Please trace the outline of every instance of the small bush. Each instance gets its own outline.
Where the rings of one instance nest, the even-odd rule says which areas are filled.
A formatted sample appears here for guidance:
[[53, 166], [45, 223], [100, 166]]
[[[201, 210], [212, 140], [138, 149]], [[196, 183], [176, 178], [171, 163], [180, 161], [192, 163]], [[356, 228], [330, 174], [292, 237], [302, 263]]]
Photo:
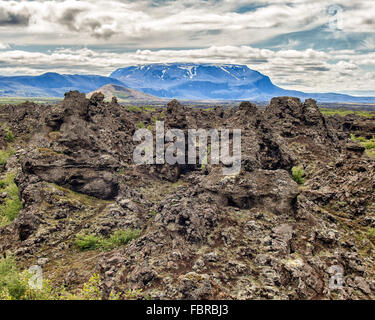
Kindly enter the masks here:
[[99, 274], [94, 274], [89, 280], [87, 283], [85, 283], [82, 289], [78, 295], [80, 299], [87, 300], [101, 300], [102, 298], [102, 293], [100, 287], [101, 283], [100, 279]]
[[78, 235], [75, 241], [76, 246], [82, 251], [89, 250], [94, 250], [99, 248], [101, 243], [102, 239], [94, 235], [90, 234], [86, 235]]
[[145, 126], [143, 122], [139, 122], [137, 125], [138, 128], [141, 129], [145, 128]]
[[[100, 289], [100, 279], [98, 274], [94, 274], [83, 286], [84, 287], [74, 294], [69, 293], [62, 287], [52, 286], [50, 280], [44, 280], [41, 289], [32, 288], [29, 283], [32, 275], [26, 270], [22, 272], [19, 269], [15, 261], [12, 257], [0, 258], [0, 300], [101, 300], [102, 296], [102, 293]], [[111, 292], [110, 301], [119, 298]]]
[[6, 258], [0, 258], [0, 299], [14, 299], [19, 300], [23, 296], [26, 291], [26, 287], [21, 279], [19, 270], [15, 261], [11, 256]]
[[118, 230], [108, 238], [99, 237], [92, 234], [84, 235], [78, 235], [75, 241], [76, 246], [82, 251], [91, 250], [101, 249], [106, 250], [111, 250], [119, 246], [126, 245], [134, 239], [138, 238], [141, 234], [141, 230], [137, 229], [128, 229], [126, 230]]
[[5, 139], [8, 143], [12, 143], [15, 139], [15, 137], [11, 130], [8, 129], [6, 133]]
[[[99, 274], [95, 273], [90, 278], [83, 286], [84, 287], [73, 294], [69, 293], [70, 292], [63, 291], [59, 300], [94, 300], [94, 301], [98, 300], [102, 300], [103, 296], [103, 293], [101, 289], [101, 282]], [[112, 291], [109, 296], [108, 300], [119, 300], [119, 296]]]
[[8, 160], [14, 153], [15, 152], [11, 149], [6, 149], [8, 150], [3, 151], [5, 150], [0, 150], [0, 164], [1, 166], [6, 165], [6, 164]]
[[371, 139], [361, 143], [367, 150], [375, 149], [375, 139]]
[[143, 290], [141, 289], [128, 289], [125, 294], [125, 298], [128, 300], [136, 300], [142, 297], [143, 297]]
[[293, 167], [292, 170], [292, 176], [294, 181], [301, 185], [305, 183], [305, 178], [304, 180], [305, 173], [302, 167]]
[[370, 228], [367, 232], [367, 236], [371, 238], [375, 238], [375, 228]]
[[127, 244], [133, 240], [139, 237], [141, 233], [141, 230], [137, 229], [128, 229], [126, 230], [120, 230], [116, 231], [113, 235], [110, 236], [110, 242], [114, 244], [116, 246], [126, 245]]

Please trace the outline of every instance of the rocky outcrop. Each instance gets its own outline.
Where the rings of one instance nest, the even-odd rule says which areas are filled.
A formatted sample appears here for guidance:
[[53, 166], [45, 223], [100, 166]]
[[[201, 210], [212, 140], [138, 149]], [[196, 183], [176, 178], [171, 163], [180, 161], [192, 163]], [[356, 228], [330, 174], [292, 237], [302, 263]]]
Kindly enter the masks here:
[[[141, 298], [170, 299], [371, 299], [375, 297], [374, 241], [375, 215], [374, 196], [375, 166], [374, 159], [364, 155], [360, 145], [349, 140], [350, 132], [372, 132], [373, 120], [328, 119], [322, 115], [315, 101], [284, 97], [274, 98], [264, 110], [250, 103], [241, 103], [238, 108], [228, 109], [217, 107], [211, 110], [190, 109], [172, 100], [165, 109], [131, 109], [118, 105], [117, 101], [105, 102], [102, 94], [96, 93], [89, 99], [78, 92], [69, 92], [61, 103], [49, 107], [28, 103], [18, 106], [5, 106], [4, 121], [17, 138], [12, 147], [16, 150], [0, 173], [15, 172], [23, 208], [12, 223], [0, 229], [0, 254], [10, 252], [25, 266], [42, 263], [45, 276], [58, 285], [63, 284], [74, 289], [88, 279], [93, 272], [100, 272], [104, 298], [114, 291], [126, 299], [129, 289], [141, 289]], [[134, 149], [133, 134], [140, 126], [154, 130], [156, 120], [165, 121], [165, 127], [182, 129], [215, 128], [242, 129], [242, 166], [239, 174], [223, 177], [221, 165], [161, 165], [135, 166], [132, 159]], [[125, 245], [103, 251], [80, 252], [74, 244], [77, 234], [88, 233], [105, 238], [128, 228], [142, 230], [140, 237]], [[293, 179], [290, 169], [297, 165], [304, 169], [306, 183], [300, 187]], [[329, 286], [336, 268], [343, 269], [342, 288]], [[6, 132], [0, 131], [0, 147], [7, 148]]]

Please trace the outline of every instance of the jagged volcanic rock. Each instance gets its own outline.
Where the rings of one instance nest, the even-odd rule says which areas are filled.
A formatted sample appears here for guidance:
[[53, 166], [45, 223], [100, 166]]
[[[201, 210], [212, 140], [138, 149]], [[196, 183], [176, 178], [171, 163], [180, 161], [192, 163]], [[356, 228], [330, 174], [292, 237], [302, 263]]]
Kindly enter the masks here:
[[[43, 260], [44, 275], [57, 285], [64, 284], [73, 289], [81, 285], [95, 272], [100, 272], [104, 297], [115, 291], [124, 299], [128, 289], [142, 289], [141, 298], [168, 299], [375, 299], [374, 238], [372, 230], [375, 226], [375, 160], [362, 152], [359, 144], [350, 141], [350, 132], [372, 132], [373, 120], [324, 117], [314, 101], [285, 97], [274, 98], [263, 111], [251, 103], [242, 103], [238, 108], [203, 110], [184, 107], [174, 100], [165, 109], [134, 110], [118, 105], [115, 99], [109, 104], [99, 92], [88, 99], [78, 92], [69, 92], [61, 104], [45, 106], [28, 103], [17, 106], [3, 106], [1, 119], [17, 137], [13, 145], [15, 153], [1, 169], [0, 174], [15, 171], [23, 207], [18, 217], [10, 225], [0, 228], [0, 254], [11, 253], [26, 267]], [[222, 176], [220, 164], [173, 166], [165, 165], [135, 166], [132, 157], [135, 144], [131, 137], [140, 125], [153, 128], [156, 120], [165, 121], [166, 128], [179, 128], [185, 131], [195, 128], [234, 128], [242, 130], [242, 171], [236, 176]], [[142, 230], [141, 236], [128, 244], [104, 252], [99, 250], [80, 252], [74, 244], [75, 237], [83, 231], [107, 238], [116, 231], [128, 228]], [[344, 269], [343, 288], [339, 290], [330, 289], [331, 266], [340, 266]], [[306, 183], [300, 187], [292, 178], [291, 169], [294, 165], [304, 167]], [[5, 133], [1, 131], [0, 148], [8, 148]]]

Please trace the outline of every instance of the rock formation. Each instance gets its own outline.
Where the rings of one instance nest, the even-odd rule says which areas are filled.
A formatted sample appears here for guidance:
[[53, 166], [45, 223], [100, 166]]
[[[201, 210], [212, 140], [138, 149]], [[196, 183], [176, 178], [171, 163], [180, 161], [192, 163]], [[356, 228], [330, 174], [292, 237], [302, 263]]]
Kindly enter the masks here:
[[[314, 101], [285, 97], [276, 98], [263, 110], [250, 103], [243, 103], [236, 109], [215, 108], [209, 111], [184, 107], [174, 100], [166, 108], [149, 111], [130, 110], [118, 104], [104, 102], [104, 96], [97, 92], [89, 99], [77, 92], [69, 92], [61, 104], [47, 106], [30, 103], [2, 107], [1, 120], [17, 136], [11, 147], [16, 151], [1, 169], [0, 176], [14, 170], [23, 206], [16, 220], [0, 229], [0, 254], [11, 252], [25, 268], [44, 258], [44, 275], [57, 285], [79, 286], [95, 272], [100, 272], [103, 294], [106, 299], [110, 292], [117, 292], [123, 299], [128, 289], [142, 289], [142, 298], [168, 299], [375, 299], [375, 239], [372, 231], [375, 226], [375, 160], [365, 154], [358, 143], [350, 141], [350, 133], [356, 131], [366, 132], [366, 137], [374, 133], [374, 121], [357, 119], [324, 117]], [[139, 123], [154, 128], [155, 120], [164, 120], [166, 128], [237, 128], [242, 130], [242, 171], [236, 176], [222, 176], [220, 165], [172, 166], [165, 165], [135, 166], [131, 160], [135, 144], [132, 139]], [[98, 250], [81, 252], [74, 245], [75, 238], [81, 231], [109, 238], [116, 230], [142, 229], [141, 236], [130, 243], [107, 252]], [[331, 265], [342, 267], [344, 271], [343, 288], [335, 290], [329, 287]], [[291, 169], [296, 166], [304, 168], [306, 183], [300, 187], [292, 178]], [[0, 147], [5, 150], [9, 144], [1, 131]]]

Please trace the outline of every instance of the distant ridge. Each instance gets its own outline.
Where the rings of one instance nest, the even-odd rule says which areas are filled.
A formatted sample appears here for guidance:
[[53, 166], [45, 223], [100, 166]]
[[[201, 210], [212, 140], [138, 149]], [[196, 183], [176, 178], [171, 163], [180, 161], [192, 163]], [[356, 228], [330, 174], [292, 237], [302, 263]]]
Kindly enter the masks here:
[[121, 102], [161, 102], [165, 100], [139, 91], [122, 86], [118, 85], [108, 84], [86, 95], [90, 98], [94, 93], [100, 92], [104, 94], [106, 100], [110, 100], [115, 97]]
[[[348, 95], [335, 93], [306, 93], [299, 91], [287, 90], [274, 85], [269, 77], [244, 65], [228, 64], [216, 64], [172, 63], [170, 64], [152, 64], [133, 66], [117, 69], [108, 77], [96, 75], [75, 75], [52, 73], [46, 73], [39, 76], [14, 76], [10, 77], [0, 76], [0, 96], [7, 97], [63, 97], [66, 91], [75, 90], [88, 94], [99, 89], [107, 91], [107, 95], [122, 95], [126, 101], [148, 99], [145, 101], [155, 101], [155, 99], [175, 99], [194, 101], [244, 101], [267, 102], [275, 96], [293, 96], [302, 99], [312, 98], [322, 103], [375, 103], [375, 97], [356, 97]], [[118, 90], [114, 87], [101, 89], [107, 85], [113, 85], [124, 88]]]
[[117, 79], [95, 75], [64, 75], [56, 73], [46, 73], [39, 76], [20, 76], [6, 77], [0, 76], [0, 96], [15, 97], [63, 97], [65, 92], [72, 90], [78, 90], [81, 92], [88, 93], [104, 85], [108, 84], [123, 85], [123, 83]]

